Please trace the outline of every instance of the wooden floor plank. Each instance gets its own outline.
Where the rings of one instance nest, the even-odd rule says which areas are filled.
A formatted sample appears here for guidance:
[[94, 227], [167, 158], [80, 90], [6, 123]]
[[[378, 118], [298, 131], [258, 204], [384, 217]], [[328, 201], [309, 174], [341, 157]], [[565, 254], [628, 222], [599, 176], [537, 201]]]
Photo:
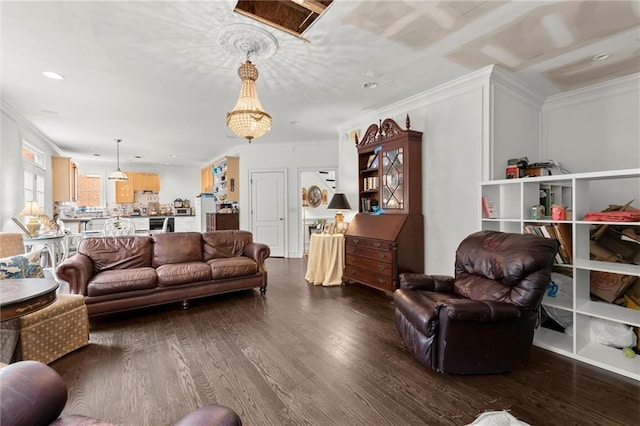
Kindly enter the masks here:
[[306, 262], [301, 259], [268, 259], [269, 284], [266, 296], [253, 289], [194, 301], [187, 311], [176, 304], [91, 320], [91, 344], [50, 364], [63, 377], [69, 387], [69, 400], [63, 413], [93, 416], [121, 425], [170, 425], [195, 408], [214, 402], [232, 407], [248, 425], [461, 425], [471, 423], [482, 411], [505, 410], [531, 425], [632, 425], [640, 418], [640, 382], [534, 347], [528, 357], [507, 375], [463, 376], [436, 373], [413, 360], [395, 330], [393, 301], [386, 295], [359, 285], [332, 287], [313, 286], [304, 281]]

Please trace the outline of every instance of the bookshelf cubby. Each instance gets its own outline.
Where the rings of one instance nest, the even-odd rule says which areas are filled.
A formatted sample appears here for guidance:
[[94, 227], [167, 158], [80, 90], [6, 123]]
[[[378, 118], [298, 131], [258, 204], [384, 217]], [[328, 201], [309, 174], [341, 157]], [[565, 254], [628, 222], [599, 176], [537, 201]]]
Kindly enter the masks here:
[[[622, 263], [613, 258], [608, 261], [591, 260], [592, 241], [591, 237], [594, 229], [603, 225], [614, 230], [621, 227], [639, 227], [640, 222], [607, 222], [583, 220], [585, 213], [604, 210], [610, 205], [623, 205], [633, 199], [632, 207], [640, 208], [640, 169], [610, 171], [498, 180], [481, 182], [478, 209], [482, 229], [507, 232], [534, 233], [559, 240], [563, 246], [563, 254], [559, 255], [554, 270], [567, 276], [570, 284], [553, 298], [546, 294], [543, 303], [544, 308], [554, 309], [569, 320], [570, 325], [561, 330], [539, 327], [534, 338], [534, 345], [550, 350], [640, 381], [640, 356], [626, 358], [620, 349], [596, 343], [591, 339], [591, 322], [598, 318], [632, 327], [636, 333], [640, 326], [640, 310], [634, 309], [603, 301], [592, 294], [591, 287], [592, 273], [601, 272], [640, 279], [640, 265], [633, 263]], [[552, 204], [565, 206], [566, 216], [561, 220], [552, 219], [550, 209]], [[493, 201], [494, 212], [489, 219], [482, 202], [483, 197]], [[541, 205], [545, 207], [544, 216], [532, 218], [532, 207]]]

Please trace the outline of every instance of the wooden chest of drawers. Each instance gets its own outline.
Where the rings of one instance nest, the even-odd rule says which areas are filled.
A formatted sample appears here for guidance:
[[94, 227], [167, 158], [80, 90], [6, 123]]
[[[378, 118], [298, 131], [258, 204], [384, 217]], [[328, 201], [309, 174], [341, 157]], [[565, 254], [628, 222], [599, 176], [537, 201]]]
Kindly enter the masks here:
[[394, 277], [397, 277], [397, 246], [395, 243], [381, 240], [350, 236], [346, 236], [345, 241], [345, 270], [344, 275], [350, 279], [359, 282], [390, 292], [394, 291], [396, 286]]
[[343, 277], [343, 281], [354, 281], [387, 292], [392, 292], [399, 286], [399, 274], [403, 272], [424, 272], [424, 260], [422, 215], [408, 215], [394, 214], [374, 216], [367, 214], [358, 214], [351, 223], [345, 235], [345, 267]]

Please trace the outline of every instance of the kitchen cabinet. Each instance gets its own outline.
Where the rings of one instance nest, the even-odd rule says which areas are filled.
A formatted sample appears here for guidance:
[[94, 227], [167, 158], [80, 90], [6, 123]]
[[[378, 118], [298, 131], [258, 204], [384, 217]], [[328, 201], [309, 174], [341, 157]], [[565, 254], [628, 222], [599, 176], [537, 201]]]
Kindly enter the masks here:
[[132, 177], [128, 175], [129, 179], [133, 181], [133, 190], [152, 191], [160, 191], [160, 179], [159, 174], [153, 173], [135, 172], [131, 172]]
[[226, 203], [231, 202], [239, 202], [239, 157], [225, 157], [214, 164], [213, 173], [214, 178], [213, 191], [216, 202], [222, 202]]
[[197, 225], [196, 216], [174, 216], [174, 232], [199, 232]]
[[132, 176], [135, 172], [125, 172], [129, 180], [123, 181], [115, 181], [115, 198], [116, 203], [134, 203], [134, 185], [133, 181]]
[[219, 230], [239, 230], [239, 213], [207, 213], [206, 220], [207, 224], [206, 229], [207, 232]]
[[[406, 272], [422, 273], [424, 269], [424, 228], [422, 212], [421, 152], [422, 132], [409, 130], [410, 124], [407, 115], [406, 130], [401, 129], [394, 120], [388, 119], [369, 127], [361, 140], [356, 139], [356, 147], [358, 151], [359, 213], [354, 217], [345, 234], [345, 266], [343, 280], [356, 282], [391, 293], [399, 286], [399, 274]], [[373, 215], [379, 209], [385, 210], [383, 215]]]
[[[625, 325], [637, 331], [640, 327], [640, 310], [608, 302], [594, 296], [591, 283], [597, 277], [610, 287], [620, 278], [640, 279], [640, 265], [625, 262], [615, 254], [603, 261], [594, 255], [598, 240], [595, 231], [603, 226], [613, 231], [640, 226], [640, 222], [584, 221], [585, 213], [604, 210], [611, 204], [624, 205], [627, 201], [640, 199], [640, 169], [598, 172], [488, 181], [480, 184], [482, 200], [478, 200], [478, 212], [482, 229], [506, 232], [522, 233], [537, 229], [541, 230], [542, 235], [555, 229], [567, 229], [571, 232], [555, 233], [557, 238], [564, 247], [566, 255], [558, 258], [554, 267], [558, 290], [545, 295], [542, 305], [546, 312], [552, 312], [566, 323], [564, 327], [547, 327], [546, 323], [536, 329], [533, 345], [609, 370], [640, 381], [640, 357], [628, 358], [623, 355], [620, 349], [596, 343], [590, 334], [597, 321], [605, 320], [613, 326]], [[550, 197], [550, 203], [565, 206], [566, 217], [553, 217], [547, 213], [533, 217], [532, 207], [542, 204], [541, 200]], [[485, 200], [491, 209], [482, 208]]]
[[213, 193], [214, 181], [213, 170], [214, 164], [213, 162], [208, 164], [201, 169], [201, 193]]
[[62, 157], [52, 156], [52, 200], [55, 202], [60, 202], [77, 201], [77, 178], [78, 174], [77, 165], [70, 157]]

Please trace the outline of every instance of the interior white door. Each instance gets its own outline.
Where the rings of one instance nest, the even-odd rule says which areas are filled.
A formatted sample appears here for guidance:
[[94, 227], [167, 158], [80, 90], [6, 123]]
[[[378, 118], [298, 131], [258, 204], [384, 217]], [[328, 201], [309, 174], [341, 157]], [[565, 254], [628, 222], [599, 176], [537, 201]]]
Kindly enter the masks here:
[[254, 241], [267, 244], [270, 248], [272, 257], [284, 257], [286, 248], [285, 237], [285, 210], [286, 206], [285, 199], [285, 178], [284, 171], [256, 171], [251, 173], [251, 229]]

